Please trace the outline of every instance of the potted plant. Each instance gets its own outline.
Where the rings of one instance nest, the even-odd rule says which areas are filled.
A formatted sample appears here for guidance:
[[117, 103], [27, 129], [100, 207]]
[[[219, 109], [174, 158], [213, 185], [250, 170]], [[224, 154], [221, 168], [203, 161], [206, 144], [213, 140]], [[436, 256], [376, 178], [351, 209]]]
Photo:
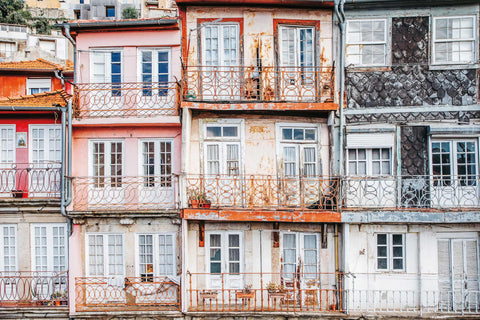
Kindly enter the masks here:
[[254, 298], [255, 292], [256, 291], [252, 290], [252, 285], [250, 284], [246, 285], [245, 285], [244, 289], [236, 292], [237, 299], [250, 299]]
[[204, 193], [201, 193], [199, 197], [199, 206], [203, 208], [210, 208], [211, 206], [211, 201], [208, 199]]
[[190, 190], [189, 197], [190, 207], [194, 208], [198, 208], [199, 207], [200, 199], [200, 193], [196, 190], [192, 190], [191, 192]]
[[284, 286], [273, 281], [271, 281], [267, 283], [266, 288], [269, 294], [269, 297], [272, 298], [276, 299], [278, 298], [282, 299], [285, 298], [286, 294], [284, 287]]
[[23, 198], [24, 196], [25, 191], [24, 190], [20, 190], [14, 189], [15, 190], [11, 190], [12, 194], [12, 197], [15, 198]]
[[66, 297], [67, 297], [66, 291], [64, 292], [57, 291], [57, 292], [52, 293], [51, 298], [55, 303], [55, 306], [59, 306], [66, 301]]

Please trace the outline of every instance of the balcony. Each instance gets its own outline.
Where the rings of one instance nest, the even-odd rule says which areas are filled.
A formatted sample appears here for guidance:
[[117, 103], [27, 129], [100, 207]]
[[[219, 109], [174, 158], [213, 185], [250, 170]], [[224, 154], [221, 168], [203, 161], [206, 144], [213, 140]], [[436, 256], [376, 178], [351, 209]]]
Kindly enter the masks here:
[[[322, 222], [340, 222], [340, 215], [337, 209], [339, 178], [295, 176], [280, 178], [272, 176], [253, 175], [249, 176], [214, 175], [187, 175], [185, 180], [187, 195], [189, 199], [188, 207], [183, 212], [185, 218], [215, 220], [262, 221]], [[195, 197], [205, 201], [201, 202], [197, 207]]]
[[68, 299], [68, 275], [67, 271], [63, 272], [24, 272], [16, 271], [7, 272], [0, 272], [0, 307], [43, 307], [66, 306]]
[[322, 103], [333, 102], [334, 94], [334, 73], [333, 68], [327, 67], [271, 67], [215, 66], [188, 66], [185, 70], [185, 77], [186, 81], [183, 92], [184, 99], [188, 101], [205, 102], [230, 103], [234, 102], [243, 103], [249, 102], [314, 103]]
[[472, 175], [466, 176], [450, 176], [427, 175], [423, 176], [392, 176], [370, 177], [346, 177], [343, 181], [343, 205], [346, 210], [363, 210], [367, 209], [382, 210], [430, 211], [448, 210], [453, 211], [478, 211], [480, 207], [480, 183], [479, 176]]
[[75, 290], [76, 294], [75, 301], [77, 312], [107, 311], [180, 311], [180, 285], [166, 277], [159, 277], [147, 276], [142, 278], [104, 277], [77, 277], [75, 280]]
[[32, 199], [60, 199], [61, 169], [61, 163], [0, 163], [0, 200], [13, 199], [23, 199], [27, 198]]
[[188, 311], [193, 312], [319, 312], [337, 313], [343, 311], [343, 302], [344, 290], [337, 288], [342, 288], [342, 275], [333, 273], [284, 273], [220, 273], [216, 274], [200, 273], [187, 273], [187, 298]]
[[178, 115], [178, 99], [179, 87], [176, 82], [166, 83], [154, 83], [83, 83], [74, 85], [74, 97], [73, 101], [74, 113], [75, 118], [79, 119], [83, 118], [138, 117], [173, 116]]
[[98, 212], [107, 211], [156, 211], [163, 210], [165, 211], [177, 209], [178, 177], [174, 175], [169, 175], [155, 176], [125, 176], [103, 177], [73, 177], [73, 190], [74, 198], [73, 211], [94, 211]]

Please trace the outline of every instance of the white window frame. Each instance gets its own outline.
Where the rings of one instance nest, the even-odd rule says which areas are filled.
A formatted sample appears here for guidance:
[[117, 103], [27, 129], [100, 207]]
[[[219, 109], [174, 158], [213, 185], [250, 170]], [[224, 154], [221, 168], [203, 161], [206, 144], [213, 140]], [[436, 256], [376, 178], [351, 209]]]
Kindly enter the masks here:
[[168, 82], [172, 81], [172, 50], [170, 47], [160, 48], [149, 48], [141, 47], [143, 48], [138, 48], [137, 53], [137, 71], [138, 69], [137, 76], [137, 82], [143, 82], [142, 75], [143, 75], [142, 64], [142, 53], [148, 51], [152, 52], [152, 83], [158, 82], [158, 52], [166, 52], [168, 55]]
[[[89, 55], [90, 62], [90, 83], [112, 83], [111, 76], [112, 76], [111, 71], [111, 63], [112, 65], [111, 57], [111, 53], [116, 52], [120, 52], [120, 63], [121, 67], [120, 74], [120, 83], [124, 82], [123, 81], [124, 67], [124, 54], [122, 48], [90, 48], [90, 57]], [[104, 68], [103, 79], [100, 79], [96, 73], [95, 75], [95, 69], [94, 67], [97, 62], [96, 61], [95, 55], [103, 54], [103, 60]]]
[[[375, 270], [379, 272], [406, 272], [406, 235], [408, 234], [401, 232], [379, 232], [375, 234], [374, 241], [375, 247], [374, 245], [375, 255]], [[393, 264], [394, 257], [393, 256], [393, 247], [398, 247], [398, 245], [393, 246], [393, 235], [402, 235], [402, 257], [403, 265], [401, 269], [394, 269]], [[386, 235], [387, 244], [385, 245], [387, 249], [387, 257], [378, 257], [378, 235]], [[383, 269], [378, 267], [378, 258], [387, 258], [387, 268]]]
[[[177, 276], [177, 268], [176, 245], [176, 234], [173, 232], [159, 232], [155, 233], [140, 233], [136, 234], [135, 241], [136, 275], [139, 279], [142, 275], [140, 264], [140, 236], [152, 236], [153, 241], [152, 246], [153, 254], [153, 261], [152, 265], [153, 277], [168, 276]], [[160, 249], [159, 238], [161, 236], [172, 236], [173, 259], [172, 263], [173, 267], [171, 274], [161, 274], [159, 271], [160, 259], [159, 254]]]
[[239, 274], [242, 274], [244, 271], [244, 266], [245, 262], [244, 255], [244, 233], [240, 231], [215, 231], [205, 231], [205, 272], [208, 274], [215, 275], [218, 273], [211, 273], [210, 270], [210, 250], [211, 246], [210, 241], [210, 235], [215, 234], [221, 234], [221, 262], [221, 273], [229, 273], [229, 267], [228, 263], [230, 261], [228, 257], [229, 253], [228, 236], [231, 235], [239, 235]]
[[[0, 125], [0, 165], [11, 164], [15, 163], [16, 161], [16, 126], [17, 125], [14, 124], [10, 125]], [[13, 158], [9, 159], [3, 159], [2, 155], [5, 151], [10, 152], [11, 152]], [[3, 130], [7, 130], [7, 132], [12, 129], [12, 136], [10, 137], [5, 137], [4, 139], [3, 134], [2, 135]], [[11, 147], [9, 151], [8, 149], [7, 151], [6, 146], [5, 147], [3, 141], [8, 144], [11, 143]]]
[[[0, 42], [0, 53], [4, 53], [6, 58], [8, 58], [14, 53], [18, 51], [18, 47], [16, 43], [16, 42], [5, 40], [2, 39]], [[6, 49], [10, 48], [12, 47], [15, 49], [13, 50], [8, 50]]]
[[[32, 271], [41, 271], [43, 270], [37, 270], [38, 266], [36, 262], [36, 237], [35, 228], [38, 227], [42, 228], [46, 228], [46, 245], [47, 269], [43, 271], [58, 271], [59, 272], [68, 270], [68, 245], [67, 224], [63, 223], [36, 223], [31, 225], [31, 261]], [[64, 227], [64, 232], [63, 236], [64, 240], [64, 248], [65, 270], [55, 270], [54, 261], [53, 249], [54, 245], [53, 240], [53, 228], [55, 227]]]
[[[461, 142], [473, 142], [475, 146], [475, 167], [476, 171], [475, 174], [468, 175], [468, 173], [462, 176], [473, 176], [477, 177], [480, 173], [479, 160], [479, 142], [478, 138], [472, 138], [468, 137], [464, 138], [457, 137], [455, 138], [431, 138], [429, 145], [429, 167], [431, 175], [434, 179], [434, 183], [436, 178], [442, 180], [450, 181], [450, 184], [457, 184], [460, 180], [458, 172], [457, 151], [456, 147], [456, 143]], [[445, 142], [450, 144], [450, 176], [444, 175], [442, 173], [438, 174], [434, 174], [433, 167], [433, 143], [445, 143]]]
[[[29, 156], [30, 162], [39, 164], [46, 163], [54, 163], [60, 165], [61, 161], [62, 161], [61, 156], [61, 148], [62, 150], [61, 141], [61, 125], [54, 124], [42, 125], [36, 125], [30, 124], [29, 127], [29, 149], [28, 147], [29, 152]], [[38, 160], [34, 161], [33, 157], [34, 149], [33, 138], [34, 140], [33, 133], [34, 129], [44, 130], [44, 146], [43, 151], [45, 156], [43, 160]], [[60, 130], [60, 147], [58, 151], [60, 151], [60, 156], [59, 160], [50, 158], [50, 154], [52, 141], [50, 140], [49, 133], [50, 129], [56, 130]], [[55, 146], [52, 147], [55, 148]]]
[[[46, 38], [39, 38], [38, 41], [38, 46], [40, 49], [53, 55], [56, 55], [57, 47], [57, 43], [56, 39]], [[41, 42], [53, 43], [54, 45], [54, 49], [48, 51], [41, 47]]]
[[[305, 262], [305, 240], [304, 236], [315, 236], [316, 250], [316, 270], [315, 275], [309, 274], [306, 275], [305, 278], [310, 279], [316, 278], [320, 276], [320, 256], [321, 244], [320, 242], [321, 236], [319, 233], [309, 232], [299, 232], [290, 231], [286, 232], [281, 232], [280, 241], [280, 250], [282, 258], [282, 269], [285, 273], [284, 267], [285, 261], [284, 252], [285, 246], [284, 239], [285, 235], [295, 235], [296, 239], [296, 247], [295, 266], [298, 267], [298, 258], [301, 258], [303, 265]], [[300, 272], [305, 273], [305, 271], [303, 270]], [[296, 273], [296, 270], [293, 272]]]
[[[279, 67], [293, 67], [312, 68], [315, 66], [316, 54], [316, 30], [315, 26], [299, 25], [280, 25], [278, 33], [279, 49]], [[312, 60], [310, 61], [311, 65], [301, 65], [300, 35], [300, 31], [305, 29], [312, 30]], [[295, 61], [293, 65], [288, 64], [286, 61], [282, 61], [283, 57], [283, 42], [282, 31], [287, 29], [293, 29], [295, 33], [294, 40], [295, 43], [294, 47]]]
[[[213, 23], [210, 23], [202, 23], [201, 28], [201, 60], [203, 66], [239, 66], [241, 57], [240, 46], [240, 24], [237, 22]], [[224, 50], [224, 27], [233, 27], [233, 25], [236, 29], [236, 41], [237, 57], [236, 62], [232, 64], [226, 63], [225, 59]], [[218, 27], [218, 37], [217, 41], [218, 47], [217, 46], [218, 55], [218, 59], [216, 64], [207, 64], [206, 57], [206, 27], [211, 27], [214, 26]]]
[[32, 94], [31, 90], [34, 89], [45, 89], [47, 90], [42, 90], [39, 92], [34, 94], [52, 91], [52, 79], [50, 78], [27, 78], [26, 81], [26, 92], [27, 96]]
[[[239, 150], [238, 163], [238, 173], [232, 175], [242, 175], [243, 171], [244, 147], [244, 119], [222, 119], [215, 121], [205, 121], [201, 120], [199, 121], [201, 138], [200, 148], [204, 151], [200, 152], [201, 161], [204, 165], [203, 171], [206, 175], [208, 168], [207, 147], [210, 145], [219, 145], [219, 159], [220, 163], [219, 168], [219, 174], [231, 175], [228, 173], [227, 158], [227, 145], [238, 145]], [[207, 137], [207, 127], [222, 127], [221, 131], [223, 134], [223, 127], [236, 127], [238, 136], [233, 137], [226, 137], [222, 136], [218, 137]]]
[[[85, 240], [85, 273], [87, 277], [123, 277], [126, 271], [125, 250], [125, 237], [123, 233], [85, 233]], [[109, 269], [108, 238], [110, 236], [121, 236], [122, 242], [122, 253], [123, 267], [122, 274], [110, 274], [108, 269]], [[92, 236], [103, 236], [103, 275], [92, 275], [90, 272], [90, 258], [89, 237]]]
[[[105, 169], [103, 177], [104, 179], [104, 187], [112, 183], [108, 181], [112, 176], [111, 171], [111, 161], [109, 156], [111, 155], [111, 143], [122, 143], [122, 175], [117, 177], [121, 177], [120, 188], [123, 182], [123, 177], [125, 177], [125, 156], [126, 158], [125, 141], [122, 139], [90, 139], [88, 145], [89, 149], [88, 156], [88, 169], [89, 177], [95, 178], [94, 173], [94, 143], [105, 143], [105, 154], [104, 163]], [[107, 164], [107, 158], [109, 159]], [[116, 175], [112, 177], [116, 177]]]
[[[460, 16], [441, 16], [433, 17], [431, 25], [432, 34], [431, 49], [431, 59], [432, 65], [450, 65], [471, 64], [478, 60], [478, 15], [462, 15]], [[464, 18], [472, 18], [473, 22], [473, 38], [457, 39], [446, 39], [436, 40], [436, 27], [438, 19], [448, 19], [446, 20], [455, 19], [462, 19]], [[472, 61], [436, 61], [436, 43], [454, 43], [456, 42], [473, 42], [473, 57]]]
[[[393, 152], [392, 148], [384, 147], [375, 148], [369, 147], [350, 147], [346, 149], [347, 153], [347, 174], [353, 176], [389, 176], [393, 175]], [[389, 152], [389, 160], [390, 164], [389, 169], [390, 173], [384, 174], [385, 173], [375, 174], [373, 172], [373, 161], [378, 161], [380, 161], [380, 168], [382, 171], [382, 163], [384, 159], [382, 158], [375, 160], [373, 160], [373, 149], [380, 149], [380, 158], [382, 155], [382, 151], [387, 148]], [[366, 158], [365, 160], [366, 164], [366, 172], [364, 175], [360, 174], [355, 174], [350, 172], [350, 162], [354, 160], [357, 165], [357, 172], [358, 170], [358, 161], [359, 163], [358, 154], [358, 150], [365, 150]], [[357, 159], [350, 159], [350, 150], [356, 150], [357, 155]]]
[[[18, 234], [17, 225], [15, 224], [0, 224], [0, 271], [5, 272], [9, 272], [18, 271]], [[14, 242], [15, 257], [14, 266], [10, 266], [15, 270], [10, 270], [6, 271], [5, 269], [4, 252], [4, 245], [5, 247], [4, 239], [5, 235], [4, 232], [4, 228], [13, 228], [14, 232], [14, 238], [15, 244]]]
[[[316, 159], [315, 164], [316, 171], [314, 176], [318, 176], [322, 174], [322, 169], [320, 165], [321, 143], [321, 124], [301, 123], [276, 123], [276, 135], [277, 163], [278, 171], [281, 176], [285, 176], [284, 159], [284, 147], [296, 147], [296, 162], [295, 175], [297, 176], [304, 175], [304, 167], [305, 163], [304, 158], [304, 150], [308, 147], [315, 147], [315, 155]], [[283, 129], [291, 129], [295, 130], [296, 129], [315, 129], [315, 140], [307, 140], [283, 139]], [[294, 134], [292, 131], [292, 139]]]
[[[355, 19], [347, 20], [346, 27], [346, 47], [345, 56], [347, 62], [347, 66], [351, 64], [352, 66], [359, 67], [386, 66], [390, 64], [390, 32], [389, 34], [390, 26], [390, 19], [386, 18], [380, 18], [382, 19], [375, 18], [377, 19]], [[356, 22], [362, 23], [363, 22], [378, 22], [380, 21], [384, 22], [385, 27], [384, 30], [384, 41], [372, 41], [368, 42], [362, 41], [350, 41], [349, 34], [350, 24]], [[349, 63], [348, 52], [348, 47], [358, 46], [360, 51], [362, 46], [368, 46], [371, 45], [385, 45], [384, 58], [385, 59], [384, 63], [377, 63], [365, 64], [360, 61], [358, 64]], [[362, 57], [362, 53], [363, 52], [359, 51], [360, 57]]]
[[[175, 164], [174, 139], [166, 138], [154, 138], [150, 139], [146, 138], [144, 139], [139, 139], [139, 154], [138, 161], [139, 167], [138, 172], [139, 176], [144, 177], [149, 177], [144, 172], [144, 160], [143, 156], [144, 152], [144, 143], [150, 143], [150, 142], [154, 143], [154, 147], [155, 151], [154, 156], [154, 173], [152, 176], [155, 181], [155, 177], [172, 177], [175, 169]], [[160, 144], [164, 142], [170, 143], [171, 147], [171, 164], [170, 162], [171, 169], [171, 173], [163, 175], [160, 173], [161, 169], [160, 164], [161, 166], [160, 159]], [[174, 182], [172, 178], [170, 187], [173, 187]]]

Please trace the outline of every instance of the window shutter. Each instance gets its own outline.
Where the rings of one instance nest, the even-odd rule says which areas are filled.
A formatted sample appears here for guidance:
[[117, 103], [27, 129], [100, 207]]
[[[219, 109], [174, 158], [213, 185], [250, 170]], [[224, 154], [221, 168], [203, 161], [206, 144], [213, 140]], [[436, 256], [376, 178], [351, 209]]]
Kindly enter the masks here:
[[13, 126], [0, 126], [0, 163], [13, 163], [15, 160], [15, 142], [14, 144], [15, 139], [14, 135], [15, 127]]

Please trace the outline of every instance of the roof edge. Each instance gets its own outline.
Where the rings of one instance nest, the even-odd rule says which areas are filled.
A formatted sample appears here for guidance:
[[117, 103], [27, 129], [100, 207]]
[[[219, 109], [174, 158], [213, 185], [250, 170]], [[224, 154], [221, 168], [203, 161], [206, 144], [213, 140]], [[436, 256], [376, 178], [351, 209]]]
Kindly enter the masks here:
[[54, 25], [60, 27], [69, 26], [71, 30], [88, 29], [101, 27], [106, 28], [120, 28], [143, 27], [166, 26], [173, 26], [178, 24], [178, 18], [157, 18], [153, 19], [137, 19], [115, 20], [94, 20], [70, 21]]

